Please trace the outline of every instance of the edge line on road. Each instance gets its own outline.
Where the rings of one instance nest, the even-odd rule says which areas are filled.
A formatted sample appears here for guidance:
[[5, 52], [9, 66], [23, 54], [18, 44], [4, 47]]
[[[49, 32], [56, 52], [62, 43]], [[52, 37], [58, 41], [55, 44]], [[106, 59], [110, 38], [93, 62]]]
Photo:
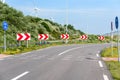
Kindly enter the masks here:
[[100, 67], [103, 67], [103, 65], [101, 61], [98, 61]]
[[78, 47], [74, 48], [66, 50], [65, 51], [58, 54], [59, 56], [63, 54], [76, 49], [80, 48], [82, 47]]
[[103, 75], [104, 80], [109, 80], [108, 76], [104, 74]]
[[23, 73], [12, 79], [10, 80], [17, 80], [22, 77], [29, 73], [29, 71], [27, 71]]
[[96, 54], [97, 57], [99, 57], [99, 54]]

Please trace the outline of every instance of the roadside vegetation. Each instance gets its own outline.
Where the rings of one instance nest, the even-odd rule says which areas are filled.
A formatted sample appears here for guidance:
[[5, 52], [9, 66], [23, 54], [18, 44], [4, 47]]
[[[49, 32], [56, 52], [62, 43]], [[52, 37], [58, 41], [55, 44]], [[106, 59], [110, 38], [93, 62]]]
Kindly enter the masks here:
[[26, 32], [31, 34], [31, 41], [38, 41], [38, 34], [49, 34], [49, 40], [59, 40], [61, 34], [65, 34], [66, 33], [66, 27], [68, 28], [68, 32], [67, 32], [70, 36], [70, 39], [78, 38], [80, 35], [85, 34], [85, 33], [79, 30], [76, 30], [73, 25], [70, 24], [66, 25], [67, 24], [62, 25], [52, 21], [48, 19], [44, 19], [37, 17], [31, 16], [29, 15], [25, 16], [22, 12], [15, 9], [11, 7], [10, 7], [6, 4], [4, 4], [0, 2], [0, 25], [1, 23], [0, 27], [0, 45], [2, 45], [1, 43], [3, 43], [4, 37], [4, 32], [2, 28], [2, 23], [3, 21], [7, 21], [8, 23], [8, 30], [6, 32], [7, 39], [7, 43], [12, 44], [13, 44], [17, 43], [16, 38], [16, 34], [19, 33], [26, 33]]
[[75, 40], [77, 41], [73, 40], [68, 40], [68, 43], [66, 44], [64, 39], [63, 41], [59, 42], [52, 42], [46, 41], [42, 41], [42, 43], [38, 42], [32, 42], [30, 43], [29, 41], [28, 48], [26, 43], [28, 42], [25, 41], [20, 43], [22, 44], [18, 45], [14, 44], [16, 45], [9, 45], [9, 48], [8, 46], [6, 52], [4, 52], [4, 47], [1, 47], [0, 50], [0, 54], [13, 55], [20, 54], [26, 52], [32, 51], [35, 50], [49, 47], [54, 46], [65, 45], [77, 44], [87, 44], [85, 43], [89, 44], [88, 43], [87, 41]]
[[[52, 41], [61, 40], [60, 42], [56, 43], [52, 43], [52, 44], [56, 45], [60, 44], [64, 44], [63, 43], [60, 37], [61, 34], [65, 34], [66, 32], [66, 26], [68, 29], [67, 33], [70, 35], [69, 39], [69, 43], [67, 44], [77, 44], [82, 43], [80, 44], [87, 43], [100, 43], [109, 42], [109, 37], [106, 37], [106, 39], [104, 41], [98, 40], [98, 35], [92, 35], [87, 34], [89, 36], [87, 40], [80, 40], [80, 36], [84, 34], [86, 34], [85, 33], [80, 30], [76, 30], [73, 25], [70, 24], [66, 25], [67, 24], [62, 25], [58, 23], [52, 21], [48, 19], [43, 19], [41, 18], [28, 15], [25, 16], [22, 12], [15, 9], [6, 4], [1, 3], [1, 0], [0, 3], [0, 35], [0, 54], [12, 54], [16, 54], [33, 50], [46, 47], [47, 46], [53, 46], [50, 44], [46, 44], [38, 45], [39, 41], [38, 38], [38, 34], [49, 34], [49, 40], [46, 42], [50, 43], [49, 41]], [[31, 35], [31, 40], [29, 42], [29, 46], [30, 47], [26, 48], [26, 41], [17, 41], [16, 38], [17, 33], [30, 33]], [[7, 21], [8, 23], [8, 30], [6, 31], [7, 51], [4, 53], [4, 49], [3, 45], [4, 41], [4, 30], [2, 28], [2, 23], [3, 21]]]
[[29, 45], [27, 49], [26, 45], [23, 45], [16, 47], [11, 48], [13, 47], [10, 48], [7, 48], [7, 51], [5, 53], [2, 48], [1, 53], [3, 54], [10, 55], [14, 55], [23, 53], [28, 52], [39, 49], [46, 48], [52, 46], [60, 45], [62, 43], [56, 43], [52, 44], [41, 44]]
[[[118, 56], [117, 47], [115, 45], [113, 48], [109, 47], [110, 48], [104, 48], [106, 49], [102, 50], [102, 52], [101, 56], [104, 57], [110, 57], [117, 58]], [[112, 51], [113, 49], [113, 53]]]
[[114, 80], [120, 80], [120, 62], [110, 61], [106, 62], [107, 65], [109, 70], [110, 70], [110, 71], [112, 75]]
[[[105, 61], [107, 65], [108, 69], [111, 73], [113, 77], [114, 80], [120, 80], [120, 62], [116, 61]], [[103, 57], [114, 58], [118, 58], [117, 47], [113, 47], [113, 55], [112, 53], [112, 49], [111, 48], [107, 48], [102, 51], [101, 56]]]

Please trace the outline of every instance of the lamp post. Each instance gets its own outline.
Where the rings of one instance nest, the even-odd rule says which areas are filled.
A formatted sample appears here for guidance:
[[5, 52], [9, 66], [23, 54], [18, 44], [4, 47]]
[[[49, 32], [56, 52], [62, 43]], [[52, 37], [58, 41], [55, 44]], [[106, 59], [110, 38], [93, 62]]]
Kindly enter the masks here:
[[[66, 34], [68, 34], [68, 0], [66, 0]], [[68, 40], [66, 39], [65, 43], [67, 44]]]

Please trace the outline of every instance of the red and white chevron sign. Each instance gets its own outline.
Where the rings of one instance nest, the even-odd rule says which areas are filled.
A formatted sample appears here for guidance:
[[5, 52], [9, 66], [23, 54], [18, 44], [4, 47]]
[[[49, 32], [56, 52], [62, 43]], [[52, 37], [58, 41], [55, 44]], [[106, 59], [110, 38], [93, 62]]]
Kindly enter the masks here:
[[86, 35], [82, 35], [81, 37], [80, 35], [80, 39], [85, 40], [89, 37]]
[[30, 40], [31, 38], [30, 33], [18, 33], [17, 36], [17, 40], [20, 40], [18, 41], [23, 40]]
[[61, 37], [61, 39], [69, 39], [69, 34], [63, 34], [59, 37]]
[[98, 36], [99, 41], [100, 40], [104, 40], [106, 38], [103, 36]]
[[39, 40], [47, 40], [49, 37], [49, 35], [47, 34], [39, 34], [38, 37]]

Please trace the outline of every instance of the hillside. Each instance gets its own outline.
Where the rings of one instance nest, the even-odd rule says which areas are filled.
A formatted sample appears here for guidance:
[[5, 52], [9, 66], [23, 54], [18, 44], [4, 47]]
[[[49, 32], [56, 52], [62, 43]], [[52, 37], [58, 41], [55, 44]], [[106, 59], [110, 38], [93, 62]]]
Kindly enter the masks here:
[[[50, 40], [58, 40], [60, 39], [60, 35], [64, 33], [65, 33], [65, 29], [66, 25], [62, 26], [62, 25], [55, 22], [53, 22], [47, 19], [42, 19], [37, 17], [29, 16], [24, 16], [24, 14], [22, 12], [15, 9], [11, 7], [10, 7], [6, 4], [4, 4], [0, 2], [0, 25], [4, 20], [8, 22], [9, 26], [8, 30], [6, 31], [7, 39], [7, 43], [15, 43], [16, 41], [16, 34], [19, 33], [23, 33], [27, 32], [31, 34], [31, 41], [38, 41], [38, 34], [42, 34], [45, 33], [50, 35], [49, 41]], [[67, 27], [68, 27], [68, 32], [70, 36], [70, 39], [75, 38], [77, 37], [74, 37], [74, 34], [79, 35], [84, 34], [84, 32], [75, 29], [74, 26], [73, 26], [69, 24]], [[0, 43], [3, 43], [3, 38], [4, 32], [2, 28], [2, 26], [1, 24], [0, 27], [0, 34], [1, 38], [0, 39]]]

